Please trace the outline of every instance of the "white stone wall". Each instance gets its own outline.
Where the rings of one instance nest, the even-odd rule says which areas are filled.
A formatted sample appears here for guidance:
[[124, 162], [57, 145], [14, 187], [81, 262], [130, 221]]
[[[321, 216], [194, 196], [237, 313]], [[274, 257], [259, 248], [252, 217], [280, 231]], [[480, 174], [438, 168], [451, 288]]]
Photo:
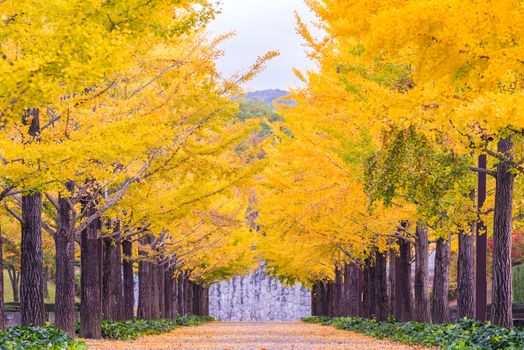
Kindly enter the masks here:
[[222, 321], [295, 321], [311, 314], [311, 305], [310, 290], [298, 284], [293, 287], [284, 287], [278, 280], [265, 275], [263, 267], [248, 276], [234, 278], [230, 281], [225, 281], [212, 285], [209, 292], [209, 301], [210, 315]]

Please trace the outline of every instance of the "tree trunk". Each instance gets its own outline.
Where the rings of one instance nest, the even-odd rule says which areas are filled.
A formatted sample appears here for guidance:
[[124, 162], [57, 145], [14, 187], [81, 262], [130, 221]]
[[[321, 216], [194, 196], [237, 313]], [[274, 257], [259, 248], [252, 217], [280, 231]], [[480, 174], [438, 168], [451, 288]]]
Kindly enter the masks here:
[[512, 208], [514, 192], [514, 185], [515, 175], [513, 174], [511, 164], [513, 157], [512, 153], [513, 143], [510, 137], [498, 141], [498, 153], [503, 155], [507, 160], [500, 160], [497, 166], [494, 221], [493, 232], [494, 249], [492, 273], [492, 294], [491, 321], [493, 324], [507, 327], [513, 327], [512, 302], [512, 271], [511, 260], [512, 238]]
[[359, 275], [360, 267], [356, 263], [352, 262], [346, 266], [345, 277], [345, 285], [348, 292], [348, 312], [347, 316], [355, 317], [359, 316], [359, 306], [361, 302], [361, 297], [362, 291], [359, 287], [362, 285], [359, 281], [360, 276]]
[[474, 319], [475, 315], [475, 281], [474, 258], [475, 258], [474, 243], [475, 238], [473, 234], [465, 234], [459, 233], [458, 239], [459, 241], [458, 264], [457, 287], [457, 307], [458, 317], [461, 318]]
[[5, 310], [4, 303], [4, 282], [3, 275], [4, 277], [3, 259], [3, 235], [1, 225], [0, 226], [0, 271], [1, 275], [0, 282], [0, 330], [4, 330], [5, 328], [5, 319], [4, 314]]
[[182, 316], [186, 315], [184, 307], [184, 294], [185, 296], [184, 289], [184, 278], [182, 273], [181, 272], [178, 276], [177, 282], [177, 314]]
[[164, 265], [158, 265], [158, 271], [157, 269], [158, 276], [157, 281], [158, 279], [158, 289], [159, 309], [159, 318], [163, 318], [163, 316], [165, 313], [165, 269]]
[[414, 289], [415, 289], [415, 321], [420, 322], [430, 322], [429, 300], [428, 287], [428, 250], [429, 252], [428, 232], [427, 227], [423, 224], [419, 222], [417, 224], [415, 246], [415, 260], [416, 260]]
[[133, 271], [132, 250], [132, 242], [129, 240], [124, 240], [122, 243], [122, 248], [124, 256], [123, 259], [123, 281], [124, 311], [124, 319], [129, 320], [134, 319], [134, 305], [135, 301], [134, 294], [134, 275]]
[[396, 280], [395, 283], [395, 316], [398, 320], [405, 321], [411, 320], [412, 314], [412, 302], [411, 279], [411, 246], [410, 242], [404, 239], [398, 239], [399, 249], [399, 255], [395, 260], [396, 264], [395, 269]]
[[10, 280], [13, 293], [13, 301], [16, 303], [20, 302], [19, 301], [19, 286], [20, 272], [15, 269], [14, 267], [10, 266], [7, 267], [8, 275]]
[[169, 320], [176, 321], [177, 311], [177, 289], [176, 278], [174, 275], [174, 269], [165, 269], [165, 280], [164, 284], [165, 290], [165, 294], [164, 292], [165, 299], [164, 318]]
[[159, 273], [159, 266], [155, 263], [151, 264], [152, 296], [151, 315], [152, 319], [160, 319], [161, 315], [160, 310], [160, 298]]
[[22, 325], [29, 326], [27, 325], [39, 326], [45, 323], [45, 311], [43, 287], [43, 262], [42, 239], [42, 196], [39, 192], [22, 196], [22, 215], [23, 221], [22, 228], [21, 251], [20, 303], [21, 319]]
[[[147, 253], [143, 249], [139, 249], [140, 260], [139, 265], [139, 284], [138, 307], [138, 318], [146, 320], [152, 319], [152, 280], [151, 275], [152, 265], [147, 259]], [[143, 237], [141, 244], [143, 246], [147, 245], [149, 241], [148, 237]]]
[[341, 316], [346, 316], [346, 317], [350, 315], [350, 300], [351, 288], [353, 287], [349, 282], [348, 277], [350, 277], [350, 268], [351, 268], [349, 264], [345, 263], [341, 272], [342, 274], [341, 298], [340, 305], [340, 312]]
[[363, 270], [363, 318], [371, 318], [373, 313], [372, 300], [372, 296], [371, 296], [373, 288], [372, 283], [371, 263], [369, 258], [367, 258], [364, 263]]
[[377, 249], [376, 254], [375, 281], [374, 286], [376, 295], [375, 308], [375, 318], [380, 321], [388, 319], [389, 313], [387, 287], [387, 259], [385, 253], [379, 252]]
[[[475, 298], [476, 304], [476, 319], [480, 321], [486, 321], [487, 315], [487, 229], [485, 224], [479, 217], [476, 224], [476, 294]], [[479, 212], [482, 210], [486, 197], [487, 175], [484, 173], [478, 173], [477, 208]], [[478, 158], [478, 167], [481, 169], [487, 169], [487, 159], [486, 155], [480, 155]]]
[[104, 238], [103, 261], [103, 275], [102, 302], [103, 316], [105, 320], [119, 321], [124, 319], [124, 307], [123, 292], [122, 288], [123, 284], [122, 277], [122, 267], [121, 246], [119, 241], [115, 241], [111, 238]]
[[49, 270], [48, 266], [44, 266], [43, 271], [43, 275], [42, 284], [44, 300], [47, 298], [48, 298], [49, 291], [48, 290], [49, 274]]
[[56, 281], [55, 304], [55, 326], [63, 330], [73, 337], [75, 334], [75, 274], [74, 266], [75, 258], [75, 242], [72, 236], [71, 207], [69, 201], [61, 196], [58, 197], [57, 229], [55, 237]]
[[[102, 245], [102, 240], [97, 236], [101, 229], [101, 219], [93, 221], [81, 234], [81, 296], [80, 319], [80, 335], [82, 338], [95, 339], [101, 339], [102, 304], [101, 295], [101, 286], [102, 282], [101, 275]], [[92, 209], [87, 211], [91, 213]]]
[[390, 250], [388, 254], [389, 260], [389, 273], [388, 277], [389, 297], [389, 310], [391, 315], [395, 314], [394, 313], [395, 307], [395, 266], [396, 255], [395, 251], [391, 250]]
[[450, 321], [449, 312], [449, 278], [450, 256], [450, 239], [438, 238], [436, 246], [434, 277], [432, 300], [431, 310], [432, 314], [432, 321], [435, 323], [446, 323]]

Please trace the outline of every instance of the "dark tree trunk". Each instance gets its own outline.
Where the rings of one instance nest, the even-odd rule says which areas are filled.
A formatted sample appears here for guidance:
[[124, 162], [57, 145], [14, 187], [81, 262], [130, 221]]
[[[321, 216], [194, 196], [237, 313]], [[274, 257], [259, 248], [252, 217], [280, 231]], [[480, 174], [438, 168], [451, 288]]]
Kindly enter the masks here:
[[202, 303], [203, 311], [202, 316], [209, 316], [209, 287], [205, 286], [207, 287], [203, 287], [203, 299]]
[[174, 275], [174, 269], [166, 269], [164, 278], [165, 282], [164, 281], [165, 294], [164, 292], [165, 299], [164, 318], [171, 320], [176, 321], [177, 311], [177, 289], [176, 278]]
[[[151, 279], [152, 271], [152, 265], [147, 259], [147, 254], [145, 250], [139, 249], [140, 260], [139, 265], [139, 284], [138, 307], [138, 318], [148, 320], [152, 319], [152, 277]], [[147, 245], [149, 241], [148, 237], [143, 237], [141, 244], [143, 246]]]
[[429, 298], [428, 289], [428, 255], [429, 251], [428, 232], [427, 227], [423, 224], [419, 222], [416, 229], [415, 250], [415, 260], [416, 264], [415, 271], [415, 280], [414, 284], [415, 296], [415, 306], [414, 319], [418, 322], [430, 322]]
[[398, 239], [399, 249], [399, 256], [394, 260], [396, 261], [395, 272], [396, 277], [395, 284], [395, 317], [402, 321], [409, 321], [412, 317], [412, 302], [411, 279], [411, 246], [410, 242], [404, 239]]
[[158, 288], [159, 310], [159, 318], [162, 318], [165, 313], [165, 294], [164, 296], [165, 290], [165, 269], [164, 265], [158, 265], [158, 271], [157, 269], [158, 276], [157, 280], [158, 280]]
[[371, 281], [371, 270], [369, 258], [367, 258], [364, 263], [363, 270], [363, 318], [372, 318], [372, 303], [371, 298], [372, 300], [371, 294], [372, 290]]
[[312, 315], [314, 316], [318, 316], [320, 315], [319, 310], [319, 299], [320, 301], [319, 295], [320, 291], [319, 290], [319, 282], [315, 282], [311, 290], [311, 307]]
[[21, 319], [22, 325], [28, 325], [39, 326], [45, 323], [45, 312], [43, 286], [43, 262], [42, 239], [42, 195], [38, 193], [37, 193], [22, 196], [22, 215], [23, 221], [22, 228], [21, 251], [20, 303]]
[[395, 306], [395, 267], [396, 253], [392, 250], [390, 250], [388, 254], [389, 260], [389, 273], [388, 277], [389, 297], [389, 306], [390, 314], [392, 315], [394, 314]]
[[13, 293], [13, 301], [16, 303], [20, 302], [19, 301], [19, 288], [20, 272], [15, 269], [14, 267], [8, 265], [7, 269]]
[[504, 156], [508, 160], [500, 160], [497, 166], [496, 179], [495, 207], [493, 233], [494, 249], [492, 273], [492, 294], [491, 321], [493, 324], [507, 327], [513, 327], [512, 302], [512, 271], [511, 260], [512, 238], [512, 208], [514, 192], [514, 184], [515, 176], [512, 170], [511, 164], [513, 157], [512, 153], [513, 143], [510, 137], [498, 141], [498, 153]]
[[0, 277], [1, 275], [0, 282], [0, 330], [4, 330], [5, 328], [5, 319], [4, 314], [5, 310], [4, 303], [4, 282], [3, 275], [4, 277], [3, 258], [3, 235], [1, 225], [0, 226]]
[[43, 273], [42, 286], [43, 290], [44, 300], [47, 298], [48, 298], [49, 291], [48, 290], [49, 274], [49, 270], [48, 266], [44, 266]]
[[123, 255], [124, 253], [123, 262], [123, 281], [124, 311], [124, 319], [129, 320], [134, 318], [134, 305], [135, 301], [134, 294], [134, 275], [133, 271], [132, 250], [132, 242], [129, 240], [124, 240], [122, 243]]
[[387, 259], [385, 253], [379, 252], [377, 249], [376, 254], [375, 281], [374, 286], [376, 295], [375, 316], [377, 320], [382, 321], [387, 319], [389, 315], [389, 310], [387, 290]]
[[102, 275], [101, 266], [103, 243], [98, 235], [101, 230], [101, 221], [99, 219], [94, 221], [81, 234], [81, 296], [80, 319], [80, 335], [82, 338], [95, 339], [101, 338], [102, 304], [101, 296], [102, 284]]
[[459, 233], [458, 239], [459, 241], [458, 264], [457, 287], [457, 310], [459, 318], [463, 318], [474, 319], [475, 315], [475, 279], [474, 260], [475, 258], [474, 243], [475, 238], [473, 234], [465, 234]]
[[103, 273], [102, 304], [103, 316], [105, 320], [119, 321], [124, 319], [124, 309], [122, 271], [122, 267], [121, 246], [119, 241], [115, 241], [111, 238], [104, 238], [103, 261]]
[[152, 293], [152, 297], [151, 302], [152, 302], [151, 309], [151, 315], [152, 319], [160, 319], [161, 315], [160, 310], [160, 298], [159, 273], [159, 266], [154, 262], [151, 266]]
[[184, 300], [185, 294], [184, 290], [185, 284], [184, 277], [182, 273], [181, 272], [178, 276], [177, 291], [177, 314], [182, 316], [186, 315], [185, 310], [185, 304]]
[[[482, 321], [486, 321], [487, 315], [487, 229], [485, 224], [481, 219], [477, 219], [476, 248], [476, 294], [475, 298], [476, 304], [476, 319]], [[486, 196], [487, 175], [484, 173], [478, 173], [478, 180], [477, 203], [477, 208], [479, 212], [481, 211], [485, 202]], [[478, 159], [478, 167], [481, 169], [487, 169], [487, 159], [486, 155], [480, 155]]]
[[347, 265], [346, 264], [345, 284], [348, 291], [348, 316], [356, 317], [360, 315], [359, 311], [360, 309], [362, 289], [361, 290], [360, 275], [360, 267], [354, 262]]
[[65, 198], [60, 195], [58, 200], [57, 227], [57, 231], [55, 237], [56, 281], [55, 304], [55, 326], [65, 331], [71, 336], [75, 336], [75, 272], [74, 268], [75, 256], [75, 243], [72, 234], [71, 209], [70, 202]]
[[450, 256], [450, 239], [439, 238], [436, 245], [434, 277], [432, 300], [431, 310], [432, 314], [432, 321], [435, 323], [446, 323], [450, 321], [449, 310], [449, 278]]
[[188, 315], [191, 315], [193, 310], [192, 309], [193, 293], [194, 289], [193, 288], [193, 283], [188, 279], [190, 278], [186, 278], [185, 281], [186, 286], [184, 288], [186, 293], [185, 302], [186, 300], [185, 305], [186, 303], [185, 309]]
[[350, 298], [351, 288], [353, 287], [348, 279], [350, 276], [350, 268], [349, 264], [344, 264], [341, 272], [342, 276], [341, 296], [340, 305], [340, 316], [350, 316]]

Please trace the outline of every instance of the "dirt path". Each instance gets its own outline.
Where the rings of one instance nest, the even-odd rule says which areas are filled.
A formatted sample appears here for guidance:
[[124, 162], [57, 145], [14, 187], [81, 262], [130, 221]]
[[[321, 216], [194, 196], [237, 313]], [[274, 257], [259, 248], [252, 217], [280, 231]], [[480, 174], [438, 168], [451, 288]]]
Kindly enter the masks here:
[[199, 327], [180, 328], [172, 332], [163, 335], [143, 337], [135, 341], [89, 341], [89, 349], [99, 350], [104, 349], [134, 349], [138, 350], [155, 349], [171, 349], [186, 350], [205, 349], [228, 350], [296, 350], [331, 349], [360, 350], [369, 349], [373, 350], [384, 349], [406, 350], [411, 349], [425, 349], [421, 347], [414, 347], [375, 339], [358, 334], [313, 324], [307, 324], [299, 322], [283, 323], [267, 323], [263, 322], [253, 323], [246, 322], [240, 323], [213, 322]]

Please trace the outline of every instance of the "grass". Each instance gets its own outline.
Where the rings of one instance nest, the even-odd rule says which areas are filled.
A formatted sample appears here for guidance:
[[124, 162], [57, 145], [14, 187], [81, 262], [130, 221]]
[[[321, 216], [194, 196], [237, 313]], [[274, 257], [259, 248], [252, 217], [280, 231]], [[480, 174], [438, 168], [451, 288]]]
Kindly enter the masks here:
[[522, 265], [515, 266], [513, 269], [513, 302], [516, 303], [524, 303], [524, 264], [520, 264]]
[[[8, 274], [8, 273], [5, 269], [4, 272], [3, 278], [4, 286], [4, 302], [8, 303], [14, 301], [13, 292], [10, 280]], [[55, 284], [53, 281], [49, 281], [48, 284], [48, 295], [46, 299], [45, 297], [45, 303], [54, 303], [55, 297]]]

